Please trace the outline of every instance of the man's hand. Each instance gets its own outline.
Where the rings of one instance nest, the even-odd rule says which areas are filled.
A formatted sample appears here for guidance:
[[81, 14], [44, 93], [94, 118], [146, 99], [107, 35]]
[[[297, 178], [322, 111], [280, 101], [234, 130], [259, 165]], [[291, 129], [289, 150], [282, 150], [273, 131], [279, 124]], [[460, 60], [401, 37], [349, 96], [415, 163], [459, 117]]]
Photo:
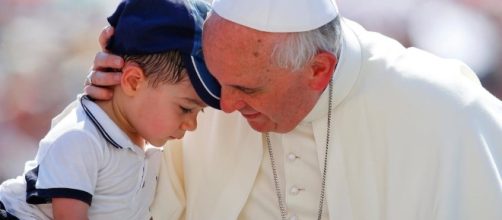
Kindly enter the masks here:
[[106, 51], [106, 46], [108, 41], [113, 34], [113, 29], [111, 26], [107, 26], [101, 33], [99, 37], [99, 42], [103, 52], [98, 52], [95, 57], [93, 65], [89, 74], [88, 79], [85, 84], [84, 92], [90, 96], [95, 99], [102, 100], [108, 100], [112, 98], [113, 94], [112, 86], [120, 84], [121, 71], [116, 71], [122, 69], [124, 62], [122, 58], [118, 56], [111, 54]]

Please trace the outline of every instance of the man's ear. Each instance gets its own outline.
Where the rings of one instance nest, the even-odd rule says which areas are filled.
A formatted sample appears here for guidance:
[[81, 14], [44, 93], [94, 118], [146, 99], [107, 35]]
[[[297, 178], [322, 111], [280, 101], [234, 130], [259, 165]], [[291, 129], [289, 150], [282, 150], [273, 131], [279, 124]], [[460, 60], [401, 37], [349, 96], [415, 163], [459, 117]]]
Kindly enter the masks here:
[[310, 63], [310, 67], [312, 71], [309, 84], [310, 87], [315, 90], [322, 91], [326, 88], [330, 81], [333, 75], [335, 67], [338, 61], [337, 57], [331, 53], [327, 52], [319, 52], [313, 59]]
[[138, 90], [145, 86], [146, 86], [147, 80], [146, 82], [146, 77], [142, 69], [135, 63], [131, 62], [127, 62], [122, 69], [121, 86], [123, 91], [126, 95], [131, 96], [135, 95]]

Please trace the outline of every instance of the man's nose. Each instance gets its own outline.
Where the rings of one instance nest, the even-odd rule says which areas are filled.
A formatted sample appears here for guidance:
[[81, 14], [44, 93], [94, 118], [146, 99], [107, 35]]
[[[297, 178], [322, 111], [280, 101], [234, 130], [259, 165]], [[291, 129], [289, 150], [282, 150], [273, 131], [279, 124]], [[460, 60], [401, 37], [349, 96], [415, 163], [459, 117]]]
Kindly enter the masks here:
[[227, 113], [231, 113], [232, 112], [240, 109], [244, 107], [245, 106], [245, 102], [243, 101], [241, 97], [235, 89], [227, 88], [222, 87], [221, 93], [220, 106], [223, 111]]

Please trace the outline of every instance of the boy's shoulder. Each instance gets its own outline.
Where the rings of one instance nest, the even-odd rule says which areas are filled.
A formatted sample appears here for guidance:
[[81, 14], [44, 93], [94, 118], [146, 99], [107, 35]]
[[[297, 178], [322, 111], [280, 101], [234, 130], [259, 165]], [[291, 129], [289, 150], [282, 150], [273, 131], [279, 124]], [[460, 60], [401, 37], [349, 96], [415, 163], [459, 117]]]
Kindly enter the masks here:
[[77, 138], [88, 139], [97, 139], [99, 134], [94, 126], [90, 120], [86, 115], [82, 109], [79, 102], [75, 101], [78, 103], [72, 103], [58, 116], [58, 122], [53, 125], [43, 140], [48, 141], [53, 141], [57, 139], [69, 139], [67, 138], [73, 139]]
[[67, 150], [73, 150], [89, 152], [87, 151], [99, 151], [103, 149], [106, 143], [100, 135], [99, 132], [90, 119], [85, 113], [79, 100], [77, 100], [67, 106], [63, 112], [57, 116], [57, 122], [52, 124], [52, 126], [44, 138], [40, 142], [39, 150], [47, 151], [54, 148], [65, 148]]
[[52, 144], [64, 144], [83, 145], [79, 141], [93, 146], [97, 149], [103, 152], [116, 152], [111, 149], [124, 149], [133, 148], [135, 145], [125, 133], [99, 105], [86, 96], [79, 95], [75, 101], [65, 108], [65, 110], [53, 119], [52, 127], [41, 143]]

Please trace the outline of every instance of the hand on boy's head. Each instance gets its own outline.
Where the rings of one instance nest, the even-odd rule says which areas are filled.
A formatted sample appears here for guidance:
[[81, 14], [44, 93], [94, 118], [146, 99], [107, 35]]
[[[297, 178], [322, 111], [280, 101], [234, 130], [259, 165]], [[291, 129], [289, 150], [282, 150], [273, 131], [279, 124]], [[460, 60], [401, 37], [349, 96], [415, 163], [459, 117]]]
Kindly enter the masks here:
[[124, 60], [119, 56], [110, 53], [106, 49], [108, 42], [112, 36], [114, 32], [113, 27], [107, 25], [101, 32], [99, 36], [99, 42], [102, 52], [97, 53], [94, 60], [93, 71], [98, 71], [109, 72], [111, 71], [105, 71], [111, 69], [118, 70], [122, 69], [124, 64]]
[[95, 99], [102, 100], [108, 100], [112, 98], [113, 94], [113, 86], [120, 84], [121, 74], [120, 70], [121, 70], [124, 64], [124, 60], [119, 56], [111, 54], [106, 52], [106, 44], [113, 34], [113, 29], [111, 26], [107, 26], [100, 34], [99, 39], [99, 43], [104, 52], [98, 52], [95, 57], [91, 72], [89, 76], [89, 79], [83, 91], [90, 96]]
[[84, 93], [90, 96], [95, 99], [100, 100], [108, 100], [112, 98], [113, 94], [113, 86], [120, 84], [121, 76], [122, 72], [107, 72], [92, 70], [89, 76], [88, 76], [90, 80], [87, 80], [86, 84], [84, 88]]
[[106, 48], [107, 45], [109, 40], [113, 34], [114, 32], [114, 28], [111, 26], [106, 26], [101, 32], [98, 39], [99, 41], [100, 46], [103, 51], [107, 51]]
[[93, 68], [91, 69], [101, 71], [112, 69], [115, 70], [119, 70], [123, 68], [124, 62], [123, 58], [117, 55], [105, 52], [98, 52], [95, 57], [94, 59]]

